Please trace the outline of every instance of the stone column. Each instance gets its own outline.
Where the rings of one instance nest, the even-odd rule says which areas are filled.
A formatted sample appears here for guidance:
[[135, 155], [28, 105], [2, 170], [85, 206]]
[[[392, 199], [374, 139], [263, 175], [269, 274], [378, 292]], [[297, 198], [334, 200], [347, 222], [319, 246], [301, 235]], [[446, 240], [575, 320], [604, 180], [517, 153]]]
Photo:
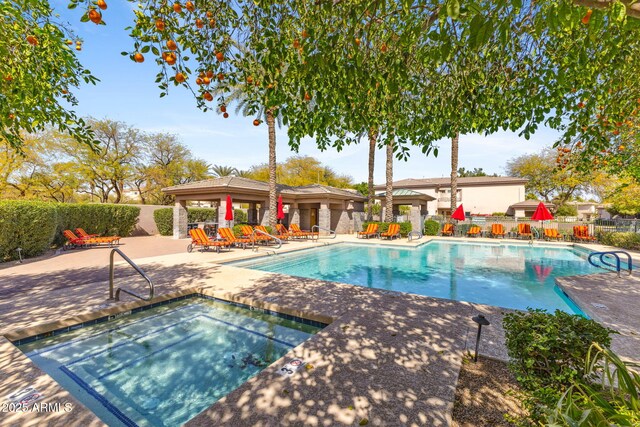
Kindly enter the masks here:
[[218, 204], [218, 227], [227, 227], [232, 228], [234, 224], [234, 220], [230, 221], [225, 220], [226, 211], [227, 207], [226, 198], [222, 199], [221, 198]]
[[186, 205], [186, 200], [176, 200], [173, 211], [173, 238], [176, 239], [186, 238], [188, 236], [187, 229], [187, 225], [188, 217]]
[[297, 203], [294, 203], [289, 206], [289, 224], [300, 224], [300, 210]]
[[421, 205], [417, 202], [412, 202], [410, 209], [409, 219], [411, 223], [412, 227], [412, 231], [418, 231], [422, 233], [423, 225], [421, 224], [422, 220], [421, 211]]
[[331, 229], [331, 212], [330, 207], [328, 202], [322, 202], [318, 211], [318, 225], [321, 229], [319, 231], [321, 235], [327, 235], [330, 233], [325, 230]]
[[341, 211], [339, 211], [339, 220], [335, 230], [337, 234], [348, 234], [352, 232], [353, 222], [352, 224], [353, 210], [353, 206], [348, 202], [344, 202], [343, 207]]
[[261, 203], [260, 211], [260, 215], [259, 221], [260, 225], [268, 226], [269, 224], [269, 201], [267, 200]]
[[247, 214], [247, 221], [251, 224], [258, 223], [258, 212], [256, 206], [258, 205], [254, 202], [250, 203], [249, 204], [249, 208]]

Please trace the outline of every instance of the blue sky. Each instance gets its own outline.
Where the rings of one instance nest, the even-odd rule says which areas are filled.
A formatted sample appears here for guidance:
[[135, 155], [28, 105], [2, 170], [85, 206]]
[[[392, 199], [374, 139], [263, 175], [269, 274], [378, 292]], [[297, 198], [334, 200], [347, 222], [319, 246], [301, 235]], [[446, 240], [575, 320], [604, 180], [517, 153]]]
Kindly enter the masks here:
[[[173, 88], [167, 97], [159, 98], [159, 91], [154, 82], [158, 67], [149, 52], [143, 65], [134, 63], [119, 52], [131, 50], [132, 42], [124, 28], [133, 23], [133, 4], [122, 0], [108, 0], [108, 10], [103, 13], [106, 27], [80, 22], [81, 10], [66, 10], [66, 1], [57, 0], [51, 3], [61, 16], [84, 42], [82, 51], [78, 52], [79, 60], [101, 80], [96, 86], [82, 86], [75, 94], [80, 102], [74, 109], [80, 115], [121, 121], [147, 132], [163, 132], [175, 134], [195, 155], [211, 164], [230, 166], [246, 169], [255, 164], [267, 162], [268, 156], [266, 125], [252, 126], [253, 117], [235, 116], [233, 107], [229, 109], [230, 119], [225, 119], [212, 111], [204, 113], [198, 109], [190, 92], [180, 87]], [[459, 166], [469, 169], [482, 168], [489, 173], [504, 174], [504, 167], [509, 159], [527, 153], [537, 152], [555, 141], [559, 133], [543, 128], [528, 141], [508, 132], [502, 132], [486, 137], [474, 134], [460, 136]], [[367, 143], [347, 147], [340, 153], [333, 150], [320, 152], [310, 138], [301, 145], [299, 153], [313, 156], [340, 173], [352, 176], [356, 182], [366, 181], [368, 149]], [[448, 141], [440, 141], [439, 145], [439, 157], [426, 156], [417, 148], [412, 148], [410, 159], [406, 162], [396, 160], [394, 164], [394, 179], [450, 176], [450, 153]], [[277, 157], [280, 162], [294, 154], [289, 148], [285, 128], [277, 130]], [[375, 180], [378, 185], [384, 183], [385, 150], [378, 150], [376, 161]]]

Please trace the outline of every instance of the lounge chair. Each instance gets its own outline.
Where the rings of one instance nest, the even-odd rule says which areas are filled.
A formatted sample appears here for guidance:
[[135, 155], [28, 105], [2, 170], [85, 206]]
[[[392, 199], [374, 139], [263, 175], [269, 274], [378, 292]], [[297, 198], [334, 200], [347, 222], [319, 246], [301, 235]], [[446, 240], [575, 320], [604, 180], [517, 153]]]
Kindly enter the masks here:
[[400, 230], [400, 225], [396, 223], [391, 223], [388, 228], [386, 232], [380, 233], [380, 238], [385, 238], [390, 239], [399, 238], [401, 237]]
[[286, 229], [286, 227], [282, 224], [276, 224], [276, 237], [283, 239], [288, 240], [296, 236], [295, 235], [295, 234]]
[[67, 241], [64, 245], [63, 249], [79, 247], [84, 247], [97, 246], [102, 244], [106, 244], [112, 246], [119, 243], [120, 237], [116, 236], [106, 237], [102, 237], [82, 238], [77, 236], [70, 230], [64, 230], [63, 234]]
[[454, 230], [454, 225], [451, 223], [448, 223], [444, 224], [441, 234], [443, 236], [453, 236]]
[[517, 233], [519, 238], [523, 238], [532, 239], [533, 237], [530, 224], [526, 223], [519, 223]]
[[256, 237], [261, 236], [266, 237], [269, 241], [273, 240], [272, 236], [277, 238], [281, 240], [285, 240], [289, 238], [287, 237], [289, 236], [276, 233], [276, 234], [271, 233], [270, 234], [265, 225], [257, 225], [259, 226], [255, 226], [255, 229], [262, 232], [263, 233], [269, 234], [271, 236], [267, 236], [265, 235], [260, 233], [256, 234]]
[[242, 238], [253, 239], [257, 240], [255, 241], [259, 243], [261, 242], [264, 243], [272, 239], [270, 237], [259, 233], [254, 233], [254, 229], [252, 226], [248, 225], [241, 225]]
[[477, 226], [471, 226], [468, 231], [467, 234], [468, 237], [477, 237], [481, 232], [481, 227]]
[[240, 238], [236, 237], [233, 232], [230, 228], [219, 228], [218, 231], [220, 237], [236, 247], [241, 246], [244, 250], [248, 244], [254, 243], [254, 240], [247, 238], [243, 238], [245, 237]]
[[319, 232], [313, 232], [305, 230], [301, 230], [298, 224], [290, 224], [290, 231], [294, 233], [295, 233], [296, 236], [308, 237], [307, 238], [311, 237], [319, 236]]
[[504, 226], [501, 224], [492, 224], [490, 234], [493, 238], [500, 237], [504, 238], [506, 233], [505, 234]]
[[574, 226], [573, 229], [573, 237], [575, 241], [592, 242], [596, 241], [596, 240], [595, 236], [590, 235], [588, 230], [588, 226], [584, 225], [586, 226]]
[[358, 232], [357, 237], [358, 238], [366, 238], [368, 239], [372, 237], [378, 237], [380, 236], [378, 231], [379, 225], [380, 224], [374, 223], [369, 223], [364, 231]]
[[75, 228], [75, 234], [79, 237], [84, 239], [89, 238], [99, 237], [99, 234], [89, 234], [82, 228]]
[[563, 236], [559, 233], [557, 229], [553, 228], [549, 228], [551, 229], [544, 229], [544, 238], [547, 240], [562, 240]]
[[193, 241], [187, 246], [187, 252], [191, 253], [193, 249], [199, 247], [201, 251], [205, 251], [212, 247], [216, 248], [216, 252], [220, 252], [222, 248], [226, 247], [230, 250], [231, 243], [225, 240], [211, 240], [206, 234], [203, 229], [199, 228], [194, 228], [188, 231]]

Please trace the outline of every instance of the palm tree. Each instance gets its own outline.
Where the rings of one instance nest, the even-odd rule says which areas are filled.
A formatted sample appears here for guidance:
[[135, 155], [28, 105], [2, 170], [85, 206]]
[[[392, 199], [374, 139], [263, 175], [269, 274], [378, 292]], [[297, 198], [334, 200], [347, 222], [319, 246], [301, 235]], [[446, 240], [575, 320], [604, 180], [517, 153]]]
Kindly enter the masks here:
[[374, 173], [375, 155], [376, 145], [378, 134], [376, 128], [370, 128], [368, 135], [369, 139], [369, 148], [368, 171], [368, 183], [367, 206], [367, 221], [372, 221], [373, 217], [374, 189]]
[[217, 177], [221, 177], [230, 176], [232, 175], [237, 176], [237, 172], [238, 172], [236, 168], [228, 166], [217, 165], [213, 165], [211, 168], [212, 173]]
[[457, 131], [452, 139], [451, 152], [451, 198], [450, 203], [451, 213], [452, 215], [457, 207], [457, 183], [458, 175], [457, 177], [458, 163], [459, 139], [459, 132]]
[[387, 144], [386, 159], [386, 184], [385, 197], [385, 215], [384, 222], [393, 222], [393, 193], [392, 195], [393, 187], [393, 156], [394, 142], [392, 138]]

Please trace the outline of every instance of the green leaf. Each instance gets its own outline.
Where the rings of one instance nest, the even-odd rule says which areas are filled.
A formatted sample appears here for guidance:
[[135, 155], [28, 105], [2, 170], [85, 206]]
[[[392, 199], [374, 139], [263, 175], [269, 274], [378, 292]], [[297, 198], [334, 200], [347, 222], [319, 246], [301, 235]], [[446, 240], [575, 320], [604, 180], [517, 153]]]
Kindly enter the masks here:
[[453, 19], [457, 19], [460, 14], [460, 4], [458, 0], [448, 0], [446, 6], [447, 16]]

